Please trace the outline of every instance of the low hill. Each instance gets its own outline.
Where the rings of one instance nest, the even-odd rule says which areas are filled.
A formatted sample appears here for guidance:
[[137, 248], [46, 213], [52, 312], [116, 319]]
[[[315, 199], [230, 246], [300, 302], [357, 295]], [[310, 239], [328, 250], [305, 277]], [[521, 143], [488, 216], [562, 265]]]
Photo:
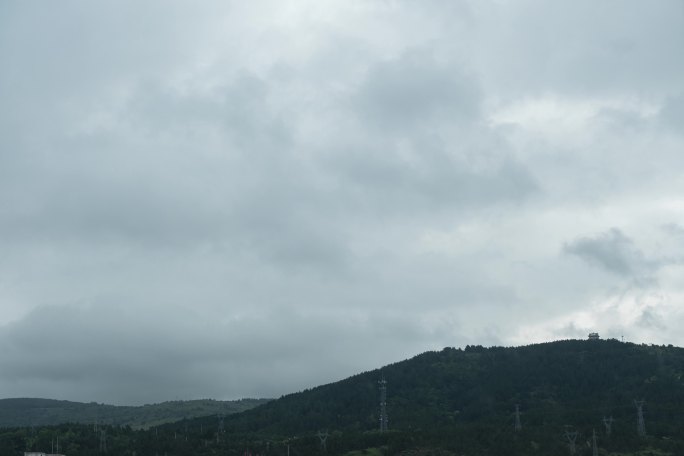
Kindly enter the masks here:
[[11, 398], [9, 399], [0, 399], [0, 427], [44, 426], [70, 422], [75, 423], [126, 425], [136, 428], [145, 428], [189, 418], [222, 414], [227, 415], [244, 411], [267, 402], [263, 399], [245, 399], [234, 401], [199, 400], [181, 401], [173, 401], [141, 406], [118, 406], [93, 403], [87, 403], [35, 398]]
[[[518, 347], [490, 347], [472, 346], [430, 352], [330, 384], [291, 394], [219, 420], [215, 416], [178, 421], [139, 432], [117, 426], [102, 427], [95, 433], [93, 426], [65, 425], [46, 428], [20, 428], [0, 430], [0, 454], [12, 454], [26, 448], [44, 451], [58, 438], [69, 456], [89, 456], [105, 445], [111, 454], [167, 454], [171, 456], [204, 456], [226, 454], [385, 456], [397, 455], [542, 456], [570, 455], [573, 441], [576, 456], [595, 453], [604, 456], [684, 456], [684, 349], [671, 346], [638, 345], [611, 340], [570, 340]], [[379, 380], [386, 379], [389, 431], [379, 432]]]
[[288, 435], [320, 429], [365, 430], [378, 428], [379, 419], [379, 397], [378, 382], [383, 376], [387, 381], [387, 407], [391, 429], [429, 428], [442, 424], [503, 420], [513, 425], [514, 409], [518, 404], [527, 425], [555, 422], [562, 424], [600, 424], [603, 415], [633, 421], [636, 413], [634, 400], [645, 400], [644, 409], [651, 419], [669, 416], [684, 418], [684, 348], [638, 345], [611, 340], [569, 340], [513, 348], [469, 346], [464, 349], [446, 348], [438, 352], [427, 352], [410, 359], [357, 375], [341, 381], [288, 395], [264, 405], [226, 419], [225, 428], [236, 432], [264, 432]]
[[[543, 448], [551, 455], [554, 448], [563, 448], [575, 431], [584, 446], [595, 429], [604, 444], [611, 437], [614, 447], [638, 445], [636, 401], [641, 402], [646, 434], [661, 442], [684, 442], [684, 349], [671, 346], [652, 346], [623, 343], [616, 340], [568, 340], [513, 348], [469, 346], [464, 349], [446, 348], [438, 352], [430, 352], [337, 382], [286, 396], [257, 408], [226, 418], [225, 427], [227, 435], [258, 434], [268, 436], [314, 435], [319, 429], [347, 433], [374, 431], [379, 427], [379, 400], [378, 381], [384, 377], [387, 381], [387, 408], [390, 430], [403, 435], [432, 435], [453, 445], [456, 439], [475, 439], [474, 446], [496, 447], [496, 441], [507, 442], [515, 438], [515, 410], [518, 405], [520, 422], [527, 446]], [[612, 423], [609, 437], [604, 417]]]

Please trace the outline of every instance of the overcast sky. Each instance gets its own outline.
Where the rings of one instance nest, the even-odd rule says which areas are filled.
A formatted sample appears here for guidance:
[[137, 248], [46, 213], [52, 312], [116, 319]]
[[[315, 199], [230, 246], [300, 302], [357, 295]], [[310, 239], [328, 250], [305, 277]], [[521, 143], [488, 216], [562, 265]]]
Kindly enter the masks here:
[[566, 338], [584, 338], [590, 332], [640, 343], [684, 345], [684, 4], [681, 0], [455, 1], [87, 1], [8, 0], [0, 8], [0, 397], [41, 397], [126, 404], [197, 398], [273, 397], [332, 381], [443, 346], [526, 344]]

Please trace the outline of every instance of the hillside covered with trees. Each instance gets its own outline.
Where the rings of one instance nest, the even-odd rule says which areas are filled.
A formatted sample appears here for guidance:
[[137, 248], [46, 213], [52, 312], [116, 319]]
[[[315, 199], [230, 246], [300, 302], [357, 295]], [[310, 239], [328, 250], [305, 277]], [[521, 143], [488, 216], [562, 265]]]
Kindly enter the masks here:
[[262, 404], [269, 400], [263, 399], [245, 399], [234, 401], [218, 401], [209, 399], [182, 401], [173, 401], [156, 404], [149, 404], [142, 406], [117, 406], [104, 404], [75, 402], [59, 400], [32, 398], [14, 398], [10, 399], [0, 399], [0, 427], [21, 426], [45, 426], [66, 423], [78, 423], [119, 425], [130, 426], [134, 428], [145, 428], [189, 418], [220, 414], [226, 415], [241, 412]]
[[[469, 346], [464, 349], [447, 348], [438, 352], [427, 352], [413, 358], [330, 384], [285, 396], [255, 408], [221, 419], [216, 416], [184, 420], [141, 432], [115, 426], [106, 430], [109, 448], [119, 448], [115, 454], [217, 455], [222, 454], [284, 454], [303, 455], [314, 454], [513, 455], [571, 455], [571, 442], [575, 441], [575, 454], [593, 454], [594, 434], [599, 455], [684, 455], [684, 348], [640, 345], [610, 340], [570, 340], [512, 348]], [[22, 428], [6, 429], [0, 437], [0, 453], [5, 449], [43, 445], [59, 431], [64, 442], [82, 442], [65, 454], [72, 456], [88, 455], [86, 448], [97, 450], [102, 438], [91, 427], [65, 426], [38, 430]], [[379, 432], [379, 379], [386, 378], [389, 431]], [[639, 407], [643, 425], [639, 426]]]

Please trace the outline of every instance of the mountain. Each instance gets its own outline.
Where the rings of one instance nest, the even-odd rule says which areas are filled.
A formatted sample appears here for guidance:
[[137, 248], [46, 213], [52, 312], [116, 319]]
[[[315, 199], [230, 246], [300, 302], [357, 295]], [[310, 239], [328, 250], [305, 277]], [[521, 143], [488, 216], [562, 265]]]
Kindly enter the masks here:
[[141, 406], [118, 406], [110, 405], [35, 398], [12, 398], [8, 399], [0, 399], [0, 427], [44, 426], [70, 422], [75, 423], [126, 425], [136, 428], [145, 428], [188, 418], [222, 414], [227, 415], [244, 411], [267, 402], [267, 399], [245, 399], [234, 401], [197, 400], [183, 401], [173, 401]]
[[[170, 456], [205, 456], [221, 454], [387, 456], [397, 455], [542, 456], [569, 455], [573, 441], [576, 455], [592, 455], [594, 442], [600, 456], [684, 456], [684, 349], [671, 346], [640, 345], [610, 340], [568, 340], [518, 347], [493, 347], [471, 346], [429, 352], [336, 382], [285, 396], [220, 420], [215, 415], [175, 422], [140, 431], [118, 426], [105, 426], [95, 433], [92, 425], [64, 425], [39, 429], [21, 428], [0, 430], [0, 455], [27, 449], [45, 451], [57, 437], [69, 456], [94, 455], [104, 443], [110, 454], [166, 454]], [[389, 431], [379, 432], [379, 380], [387, 380], [386, 408], [389, 418]]]
[[[285, 396], [256, 408], [226, 418], [224, 426], [227, 435], [254, 434], [268, 436], [314, 435], [319, 429], [351, 434], [379, 429], [379, 396], [378, 381], [385, 377], [387, 384], [387, 408], [390, 429], [401, 435], [423, 435], [447, 445], [456, 445], [455, 441], [471, 441], [469, 446], [483, 446], [491, 449], [506, 446], [523, 434], [526, 438], [525, 446], [543, 448], [551, 455], [554, 448], [564, 448], [575, 431], [584, 446], [595, 429], [603, 445], [610, 440], [616, 449], [643, 444], [637, 432], [638, 414], [637, 404], [641, 404], [646, 435], [671, 446], [684, 443], [684, 349], [676, 347], [639, 345], [612, 340], [568, 340], [518, 347], [493, 347], [469, 346], [464, 349], [446, 348], [438, 352], [430, 352], [337, 382]], [[514, 429], [517, 405], [522, 429], [518, 434]], [[604, 417], [612, 423], [609, 437]], [[212, 421], [198, 419], [208, 427]]]
[[446, 348], [438, 352], [427, 352], [410, 359], [357, 375], [341, 381], [288, 395], [253, 409], [226, 419], [226, 429], [235, 432], [262, 432], [288, 435], [320, 429], [365, 430], [379, 427], [379, 396], [378, 381], [384, 377], [387, 382], [387, 408], [391, 428], [404, 430], [460, 423], [501, 420], [511, 423], [517, 403], [528, 425], [555, 422], [566, 424], [599, 423], [604, 415], [633, 420], [636, 412], [634, 400], [645, 400], [644, 408], [651, 419], [667, 416], [671, 412], [681, 418], [684, 410], [673, 410], [684, 403], [684, 349], [675, 347], [637, 345], [613, 340], [568, 340], [513, 348], [469, 346], [464, 349]]

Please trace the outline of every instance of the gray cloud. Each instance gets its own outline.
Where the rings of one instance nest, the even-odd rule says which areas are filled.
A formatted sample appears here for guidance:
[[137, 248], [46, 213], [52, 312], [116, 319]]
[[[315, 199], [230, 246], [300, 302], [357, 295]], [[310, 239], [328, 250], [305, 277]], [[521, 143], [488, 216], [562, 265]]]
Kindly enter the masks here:
[[664, 230], [663, 231], [672, 236], [682, 238], [680, 237], [684, 237], [684, 227], [676, 223], [668, 223], [660, 227]]
[[[174, 394], [196, 397], [206, 394], [216, 397], [231, 397], [236, 389], [244, 396], [274, 396], [299, 389], [313, 382], [320, 383], [334, 381], [341, 371], [351, 376], [360, 366], [366, 369], [373, 368], [373, 346], [399, 332], [404, 335], [406, 347], [430, 337], [428, 332], [401, 317], [393, 318], [367, 317], [330, 320], [320, 315], [306, 315], [285, 311], [211, 321], [201, 318], [190, 308], [171, 308], [154, 316], [121, 309], [80, 308], [67, 306], [37, 309], [20, 323], [5, 327], [0, 336], [4, 348], [0, 361], [5, 373], [0, 383], [7, 394], [17, 396], [28, 394], [40, 383], [48, 393], [61, 398], [72, 393], [70, 384], [83, 384], [82, 397], [118, 402], [160, 401]], [[264, 377], [269, 373], [279, 376], [277, 384]], [[311, 340], [317, 340], [315, 348], [308, 346]], [[156, 385], [153, 391], [140, 385]], [[310, 363], [312, 355], [319, 363]], [[353, 360], [349, 358], [349, 353], [356, 353]], [[334, 364], [326, 363], [325, 359], [332, 359]]]
[[646, 307], [642, 312], [638, 320], [639, 325], [648, 329], [663, 330], [667, 328], [663, 321], [661, 316], [657, 314], [657, 310], [652, 307]]
[[427, 211], [444, 210], [458, 213], [466, 209], [481, 209], [502, 203], [519, 203], [531, 197], [537, 190], [535, 179], [525, 167], [516, 161], [505, 158], [497, 160], [484, 169], [479, 169], [464, 159], [424, 143], [411, 145], [413, 157], [410, 161], [403, 159], [387, 145], [387, 149], [360, 151], [337, 158], [330, 164], [342, 172], [350, 190], [363, 194], [367, 202], [378, 201], [372, 207], [374, 211], [400, 213], [408, 211], [420, 213]]
[[684, 95], [679, 95], [668, 98], [665, 103], [659, 114], [660, 119], [675, 133], [681, 133], [681, 126], [684, 121]]
[[[666, 309], [680, 297], [681, 257], [682, 134], [678, 118], [682, 87], [682, 11], [680, 3], [586, 2], [548, 5], [530, 1], [502, 4], [424, 2], [353, 5], [348, 2], [208, 2], [201, 5], [125, 1], [95, 6], [75, 0], [45, 5], [11, 1], [0, 4], [0, 243], [0, 386], [4, 394], [132, 403], [188, 397], [272, 396], [321, 383], [444, 345], [530, 343], [552, 334], [577, 335], [589, 324], [572, 320], [568, 308], [589, 319], [603, 303], [615, 301], [620, 325], [647, 337], [677, 336], [682, 316]], [[663, 295], [657, 322], [630, 310], [625, 281]], [[587, 262], [609, 273], [597, 275]], [[624, 230], [600, 231], [618, 223]]]
[[582, 237], [564, 245], [563, 249], [565, 253], [575, 255], [590, 263], [622, 276], [632, 276], [652, 268], [652, 264], [646, 259], [641, 251], [637, 249], [632, 240], [626, 236], [616, 227], [594, 237]]
[[390, 129], [395, 137], [411, 133], [416, 128], [433, 128], [446, 124], [452, 127], [464, 122], [471, 124], [479, 120], [481, 98], [480, 89], [474, 81], [464, 73], [463, 69], [453, 62], [446, 65], [439, 62], [429, 54], [429, 50], [414, 49], [407, 52], [397, 59], [373, 65], [368, 70], [362, 83], [354, 97], [354, 112], [360, 116], [362, 122], [366, 122], [381, 128]]
[[479, 15], [490, 15], [485, 27], [471, 37], [480, 52], [472, 58], [487, 65], [491, 72], [487, 75], [510, 90], [537, 93], [548, 91], [598, 95], [616, 93], [622, 91], [640, 91], [661, 95], [679, 87], [675, 75], [682, 72], [682, 61], [671, 58], [677, 53], [684, 34], [680, 27], [683, 15], [681, 3], [675, 0], [667, 1], [652, 9], [642, 8], [637, 1], [608, 1], [597, 7], [589, 1], [560, 4], [543, 4], [532, 0], [513, 5], [493, 5], [481, 9]]

